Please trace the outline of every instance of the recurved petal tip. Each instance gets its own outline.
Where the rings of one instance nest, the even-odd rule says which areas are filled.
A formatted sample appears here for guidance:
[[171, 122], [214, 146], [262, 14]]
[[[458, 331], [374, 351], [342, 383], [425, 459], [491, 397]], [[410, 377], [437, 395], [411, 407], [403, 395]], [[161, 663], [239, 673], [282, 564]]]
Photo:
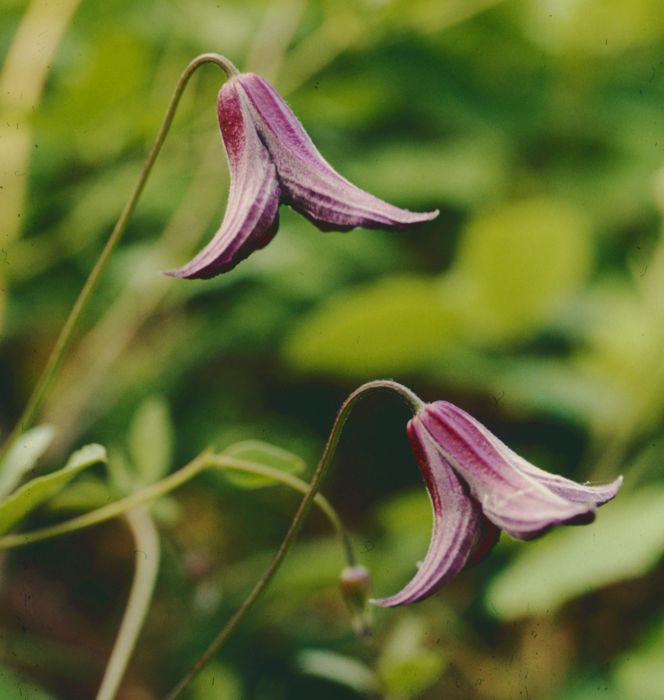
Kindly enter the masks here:
[[607, 484], [593, 485], [589, 483], [579, 483], [561, 476], [547, 472], [537, 467], [516, 453], [469, 414], [466, 414], [467, 419], [473, 423], [496, 449], [502, 455], [508, 460], [510, 464], [522, 473], [534, 479], [558, 496], [575, 503], [597, 506], [601, 506], [615, 497], [623, 482], [623, 477], [619, 476], [614, 481]]
[[614, 496], [620, 486], [620, 479], [608, 485], [599, 487], [583, 485], [538, 469], [508, 448], [486, 428], [471, 416], [452, 404], [440, 401], [426, 406], [418, 415], [439, 450], [457, 473], [469, 486], [472, 494], [480, 503], [484, 514], [497, 526], [516, 538], [525, 540], [535, 538], [554, 525], [589, 521], [593, 518], [594, 509]]
[[340, 175], [322, 156], [288, 105], [272, 86], [259, 76], [249, 73], [240, 76], [238, 80], [249, 105], [256, 128], [274, 160], [283, 192], [283, 201], [308, 218], [321, 230], [329, 231], [333, 230], [346, 231], [356, 227], [402, 229], [422, 223], [436, 217], [439, 211], [421, 213], [405, 210], [390, 204], [359, 188]]
[[403, 589], [390, 597], [369, 600], [372, 604], [384, 607], [394, 607], [419, 601], [431, 595], [463, 569], [477, 546], [484, 538], [483, 517], [478, 503], [468, 496], [464, 487], [450, 466], [437, 450], [430, 437], [419, 423], [414, 419], [408, 423], [408, 435], [431, 499], [434, 520], [432, 536], [426, 556], [415, 575]]

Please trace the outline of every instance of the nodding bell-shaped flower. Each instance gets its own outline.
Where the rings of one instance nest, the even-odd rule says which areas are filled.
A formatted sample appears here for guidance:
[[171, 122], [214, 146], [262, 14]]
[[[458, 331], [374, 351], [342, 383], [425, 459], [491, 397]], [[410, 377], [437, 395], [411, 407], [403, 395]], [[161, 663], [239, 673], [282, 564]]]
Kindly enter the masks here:
[[595, 486], [584, 485], [539, 469], [515, 453], [474, 418], [451, 403], [440, 401], [424, 406], [408, 423], [408, 435], [431, 498], [434, 521], [432, 537], [428, 551], [414, 578], [398, 594], [370, 602], [389, 607], [420, 601], [432, 594], [469, 564], [480, 559], [490, 551], [503, 529], [515, 539], [526, 540], [539, 536], [553, 525], [587, 523], [593, 521], [595, 508], [612, 499], [620, 488], [622, 476], [608, 485]]
[[221, 226], [208, 245], [187, 264], [165, 274], [185, 278], [209, 278], [231, 269], [254, 251], [267, 245], [277, 232], [279, 204], [286, 204], [305, 216], [323, 231], [347, 231], [355, 227], [403, 229], [437, 217], [438, 212], [414, 213], [389, 204], [358, 188], [336, 172], [321, 155], [290, 108], [273, 87], [255, 73], [233, 75], [223, 86], [218, 97], [218, 117], [228, 159], [231, 183], [226, 212]]

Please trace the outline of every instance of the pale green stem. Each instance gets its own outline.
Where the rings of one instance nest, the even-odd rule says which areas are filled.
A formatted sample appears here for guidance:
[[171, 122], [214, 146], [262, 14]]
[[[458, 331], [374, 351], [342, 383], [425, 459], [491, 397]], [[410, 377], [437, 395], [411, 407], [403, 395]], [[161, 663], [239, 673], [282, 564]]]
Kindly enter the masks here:
[[147, 507], [140, 507], [129, 511], [124, 515], [134, 540], [135, 571], [127, 605], [101, 685], [95, 700], [111, 700], [115, 698], [133, 652], [151, 602], [159, 567], [160, 555], [160, 545], [158, 532]]
[[278, 570], [298, 533], [317, 495], [318, 490], [332, 460], [343, 428], [356, 401], [371, 391], [386, 389], [393, 390], [403, 397], [415, 413], [425, 405], [412, 391], [392, 380], [376, 380], [362, 385], [347, 397], [337, 415], [321, 457], [305, 495], [277, 551], [263, 574], [238, 609], [220, 631], [189, 671], [168, 694], [163, 700], [175, 700], [204, 667], [232, 633], [240, 622], [253, 606]]
[[101, 253], [88, 277], [63, 326], [45, 367], [34, 389], [18, 422], [0, 450], [0, 461], [14, 442], [31, 424], [53, 380], [73, 337], [73, 333], [82, 313], [102, 274], [114, 249], [119, 241], [137, 204], [156, 159], [163, 145], [173, 120], [178, 105], [187, 83], [195, 71], [204, 63], [216, 63], [230, 78], [239, 72], [224, 56], [207, 52], [192, 60], [181, 75], [169, 103], [159, 131], [143, 165], [137, 181], [122, 212]]
[[[190, 480], [207, 468], [227, 469], [266, 477], [292, 488], [301, 493], [307, 493], [309, 488], [308, 483], [292, 475], [277, 469], [205, 451], [179, 470], [159, 481], [112, 503], [61, 523], [29, 532], [0, 536], [0, 550], [24, 546], [81, 530], [123, 515], [136, 507], [150, 502], [172, 491]], [[349, 565], [354, 565], [355, 558], [349, 536], [334, 508], [324, 496], [318, 494], [315, 499], [317, 505], [328, 518], [339, 536]]]

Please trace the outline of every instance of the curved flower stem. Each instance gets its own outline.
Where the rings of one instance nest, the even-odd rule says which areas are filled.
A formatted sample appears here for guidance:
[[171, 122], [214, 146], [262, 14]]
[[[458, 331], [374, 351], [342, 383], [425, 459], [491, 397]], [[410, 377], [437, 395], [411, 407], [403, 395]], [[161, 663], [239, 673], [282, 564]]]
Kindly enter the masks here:
[[205, 63], [214, 63], [220, 67], [229, 78], [238, 73], [237, 69], [223, 56], [212, 53], [205, 53], [193, 59], [181, 74], [169, 103], [158, 133], [141, 169], [138, 179], [120, 216], [72, 308], [61, 330], [55, 345], [23, 412], [9, 436], [0, 449], [0, 461], [14, 442], [31, 424], [37, 412], [71, 342], [76, 325], [114, 249], [119, 241], [136, 206], [153, 166], [167, 136], [180, 100], [188, 81], [196, 70]]
[[[205, 451], [179, 470], [159, 481], [114, 502], [61, 523], [29, 532], [0, 536], [0, 550], [19, 547], [71, 533], [115, 518], [172, 491], [190, 480], [207, 468], [237, 471], [267, 477], [302, 493], [307, 493], [309, 489], [308, 483], [288, 473], [269, 467]], [[315, 500], [317, 505], [328, 518], [338, 533], [348, 564], [355, 565], [355, 557], [350, 538], [339, 516], [326, 498], [319, 493]]]
[[[308, 483], [286, 472], [282, 472], [262, 465], [252, 465], [251, 469], [245, 467], [231, 466], [227, 463], [228, 458], [216, 455], [208, 455], [208, 464], [219, 468], [246, 472], [270, 477], [300, 493], [306, 494], [310, 487]], [[350, 537], [339, 516], [328, 500], [319, 493], [316, 498], [316, 504], [326, 516], [335, 529], [339, 537], [348, 565], [353, 567], [356, 563], [356, 557]]]
[[388, 389], [397, 392], [416, 413], [424, 404], [412, 391], [392, 380], [376, 380], [364, 384], [349, 395], [342, 405], [336, 417], [322, 455], [313, 476], [308, 489], [278, 549], [264, 573], [238, 609], [232, 616], [188, 672], [164, 698], [164, 700], [175, 700], [204, 667], [232, 633], [242, 619], [246, 615], [277, 572], [301, 527], [309, 511], [332, 460], [343, 428], [354, 405], [362, 397], [368, 393], [377, 390]]
[[160, 544], [157, 530], [147, 507], [140, 507], [129, 511], [124, 515], [134, 540], [135, 572], [126, 608], [102, 682], [95, 700], [111, 700], [115, 698], [130, 659], [150, 605], [159, 567], [160, 555]]

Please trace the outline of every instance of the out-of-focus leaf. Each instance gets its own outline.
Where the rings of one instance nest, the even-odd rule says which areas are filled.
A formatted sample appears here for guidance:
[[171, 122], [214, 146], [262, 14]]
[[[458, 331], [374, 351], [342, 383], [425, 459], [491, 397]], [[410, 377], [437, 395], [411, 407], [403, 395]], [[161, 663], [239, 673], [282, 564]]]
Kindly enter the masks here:
[[90, 444], [73, 453], [64, 467], [57, 471], [34, 479], [25, 484], [0, 503], [0, 534], [4, 533], [34, 509], [53, 496], [81, 471], [99, 462], [106, 460], [106, 449], [99, 444]]
[[560, 529], [548, 535], [541, 541], [521, 545], [521, 551], [515, 560], [492, 582], [487, 595], [487, 607], [500, 618], [507, 619], [550, 613], [570, 599], [610, 584], [643, 575], [659, 561], [664, 551], [664, 490], [654, 488], [623, 496], [619, 493], [616, 500], [602, 508], [595, 523], [586, 527]]
[[648, 441], [634, 457], [630, 462], [628, 472], [630, 485], [655, 481], [661, 483], [664, 479], [664, 435], [660, 435]]
[[[632, 695], [628, 698], [616, 688], [612, 681], [604, 676], [598, 675], [585, 676], [581, 679], [573, 678], [561, 691], [554, 696], [554, 700], [587, 700], [590, 698], [601, 697], [602, 700], [632, 700]], [[640, 696], [635, 696], [633, 700], [641, 700]]]
[[[365, 125], [378, 117], [388, 108], [391, 94], [389, 84], [382, 80], [380, 74], [369, 73], [355, 76], [344, 75], [336, 77], [332, 75], [325, 77], [318, 89], [299, 92], [292, 101], [292, 107], [306, 128], [310, 128], [314, 139], [316, 130], [336, 128], [348, 135], [350, 129]], [[333, 153], [328, 154], [334, 160]], [[323, 147], [321, 152], [328, 150]]]
[[85, 60], [72, 62], [66, 73], [67, 89], [59, 89], [41, 111], [38, 126], [48, 124], [51, 145], [58, 143], [58, 136], [70, 149], [78, 147], [78, 156], [93, 162], [97, 159], [108, 160], [124, 146], [127, 140], [140, 134], [145, 120], [145, 101], [136, 98], [144, 94], [148, 71], [148, 48], [129, 31], [108, 28], [93, 37], [87, 36]]
[[463, 307], [465, 328], [471, 338], [492, 341], [508, 340], [528, 333], [536, 325], [545, 322], [567, 302], [583, 281], [589, 269], [591, 251], [588, 223], [582, 212], [566, 201], [547, 198], [537, 198], [506, 204], [472, 220], [462, 238], [459, 256], [448, 282], [449, 290]]
[[51, 426], [43, 425], [34, 428], [21, 435], [8, 453], [0, 466], [0, 500], [10, 493], [28, 471], [34, 467], [37, 461], [46, 450], [54, 438], [55, 432]]
[[171, 465], [174, 436], [167, 403], [163, 397], [157, 396], [150, 396], [142, 403], [135, 414], [129, 429], [128, 445], [130, 458], [143, 483], [151, 483], [158, 480], [166, 473]]
[[614, 674], [615, 681], [622, 692], [621, 697], [642, 700], [661, 700], [664, 687], [664, 665], [661, 661], [664, 657], [664, 625], [660, 619], [659, 624], [652, 634], [638, 648], [627, 653], [619, 663]]
[[[604, 423], [604, 432], [611, 432], [621, 427], [627, 415], [637, 415], [643, 428], [659, 421], [664, 397], [662, 390], [664, 378], [661, 367], [661, 350], [664, 339], [664, 331], [659, 290], [655, 288], [652, 299], [645, 294], [640, 295], [621, 280], [608, 280], [592, 289], [587, 300], [587, 323], [585, 329], [585, 343], [583, 351], [576, 357], [576, 363], [585, 373], [608, 385], [617, 395], [619, 400], [613, 404], [612, 420]], [[647, 273], [657, 277], [662, 274], [652, 262]]]
[[321, 650], [305, 650], [298, 655], [297, 662], [301, 670], [305, 673], [329, 680], [346, 686], [360, 693], [377, 693], [380, 688], [378, 679], [372, 670], [356, 659], [333, 652]]
[[477, 377], [483, 383], [478, 385], [487, 393], [508, 397], [509, 402], [539, 412], [544, 411], [567, 419], [574, 418], [579, 422], [594, 425], [615, 425], [614, 421], [626, 410], [624, 395], [601, 378], [573, 364], [557, 359], [535, 359], [518, 357], [514, 362], [504, 362], [491, 377]]
[[49, 693], [36, 685], [32, 682], [21, 677], [12, 670], [3, 665], [0, 669], [0, 696], [5, 700], [56, 700], [55, 696]]
[[117, 496], [104, 480], [89, 475], [72, 484], [49, 500], [47, 506], [49, 513], [72, 513], [81, 512], [98, 508], [107, 504]]
[[545, 47], [560, 53], [567, 53], [574, 50], [597, 55], [609, 55], [622, 52], [633, 46], [645, 44], [661, 36], [664, 31], [664, 8], [659, 0], [631, 0], [628, 4], [618, 0], [574, 0], [563, 5], [555, 0], [531, 0], [523, 5], [526, 10], [526, 30]]
[[456, 311], [450, 308], [441, 294], [437, 281], [412, 277], [400, 277], [379, 282], [369, 287], [334, 298], [301, 322], [287, 339], [284, 349], [285, 356], [289, 363], [303, 371], [317, 371], [343, 376], [362, 377], [418, 370], [433, 360], [457, 335], [458, 319]]
[[244, 696], [241, 682], [237, 674], [230, 668], [217, 662], [210, 662], [205, 667], [192, 683], [187, 696], [191, 700], [217, 700], [221, 698], [225, 700], [241, 700]]
[[[258, 440], [246, 440], [234, 444], [226, 448], [222, 454], [244, 461], [266, 466], [289, 473], [300, 473], [305, 469], [306, 463], [298, 456], [277, 446]], [[250, 489], [273, 485], [275, 481], [266, 476], [237, 472], [229, 469], [223, 471], [224, 476], [230, 481], [237, 486]]]
[[135, 476], [124, 452], [120, 449], [116, 447], [111, 447], [107, 466], [110, 484], [119, 492], [125, 494], [130, 493], [135, 487]]
[[428, 648], [425, 644], [425, 638], [428, 630], [424, 620], [410, 613], [401, 618], [387, 640], [378, 663], [378, 671], [388, 696], [405, 700], [418, 697], [440, 677], [446, 665], [446, 660], [441, 651]]
[[505, 146], [491, 135], [478, 134], [474, 132], [472, 138], [459, 139], [450, 144], [388, 144], [357, 161], [350, 163], [346, 171], [349, 178], [390, 201], [398, 202], [405, 206], [411, 203], [442, 202], [459, 206], [479, 206], [496, 200], [503, 194], [507, 180], [508, 160]]

